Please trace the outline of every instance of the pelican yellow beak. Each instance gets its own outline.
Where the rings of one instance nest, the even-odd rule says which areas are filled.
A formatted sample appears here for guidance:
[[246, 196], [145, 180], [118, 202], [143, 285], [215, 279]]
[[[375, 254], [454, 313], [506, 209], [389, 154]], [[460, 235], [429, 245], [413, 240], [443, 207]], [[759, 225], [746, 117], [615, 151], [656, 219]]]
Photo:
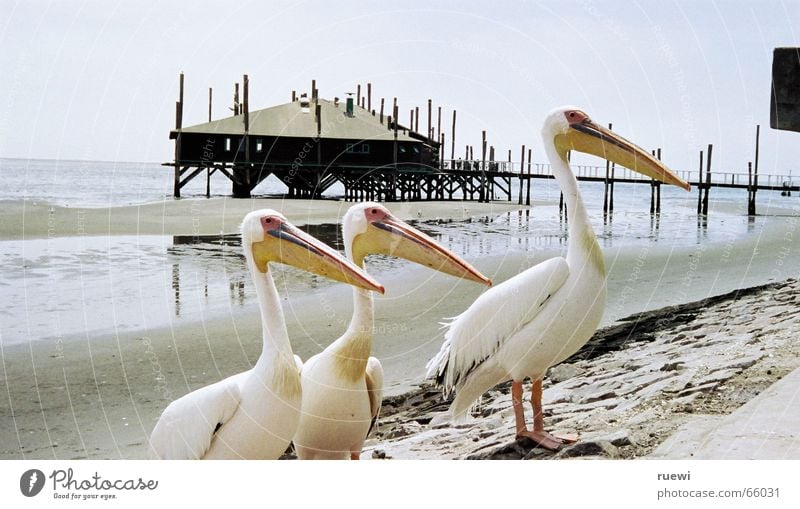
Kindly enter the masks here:
[[337, 281], [368, 290], [384, 293], [384, 287], [365, 272], [336, 251], [319, 240], [275, 216], [262, 219], [265, 234], [263, 241], [252, 243], [251, 247], [255, 262], [259, 270], [266, 272], [268, 263], [272, 262], [283, 263]]
[[386, 213], [383, 217], [370, 221], [366, 232], [359, 235], [353, 241], [353, 259], [360, 261], [370, 254], [383, 254], [402, 258], [410, 261], [459, 278], [463, 278], [490, 286], [493, 282], [467, 262], [454, 253], [445, 248], [428, 236], [402, 221]]
[[566, 133], [557, 135], [555, 139], [556, 146], [561, 153], [566, 154], [566, 151], [574, 150], [598, 156], [642, 174], [665, 183], [675, 185], [689, 191], [691, 185], [679, 177], [665, 165], [646, 151], [610, 130], [594, 123], [585, 113], [578, 111], [570, 111], [565, 114], [569, 123], [569, 127]]

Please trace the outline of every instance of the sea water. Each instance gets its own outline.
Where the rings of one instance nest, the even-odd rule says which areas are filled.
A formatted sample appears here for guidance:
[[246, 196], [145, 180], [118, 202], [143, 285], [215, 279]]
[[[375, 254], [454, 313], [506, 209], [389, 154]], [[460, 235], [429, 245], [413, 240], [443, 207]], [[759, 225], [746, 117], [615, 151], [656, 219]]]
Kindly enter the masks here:
[[[255, 292], [245, 268], [238, 236], [185, 237], [124, 235], [111, 237], [79, 237], [0, 241], [0, 339], [6, 344], [107, 331], [120, 332], [256, 312]], [[613, 214], [603, 215], [603, 184], [583, 182], [580, 187], [609, 267], [609, 300], [604, 321], [608, 323], [636, 311], [693, 300], [741, 287], [794, 276], [800, 269], [794, 232], [798, 196], [785, 197], [776, 192], [759, 192], [759, 216], [750, 219], [744, 214], [746, 193], [740, 190], [712, 189], [709, 218], [698, 220], [696, 209], [697, 194], [662, 185], [662, 214], [650, 215], [650, 186], [616, 183]], [[8, 184], [0, 192], [0, 200], [34, 200], [65, 206], [114, 206], [171, 199], [171, 171], [156, 164], [14, 160], [0, 160]], [[466, 221], [433, 220], [415, 225], [470, 261], [483, 258], [526, 257], [532, 263], [565, 252], [568, 220], [558, 207], [559, 190], [553, 181], [534, 179], [531, 192], [536, 205], [529, 210], [473, 217]], [[329, 281], [288, 268], [275, 268], [276, 283], [283, 295], [299, 296], [311, 288], [330, 285]], [[370, 271], [390, 281], [404, 270], [426, 271], [405, 262], [385, 257], [371, 257]], [[332, 224], [306, 227], [313, 234], [342, 250], [338, 225]], [[256, 195], [272, 195], [285, 191], [279, 182], [266, 181], [256, 189]], [[205, 182], [196, 189], [189, 186], [183, 196], [205, 194]], [[212, 188], [218, 193], [230, 191], [224, 181]]]

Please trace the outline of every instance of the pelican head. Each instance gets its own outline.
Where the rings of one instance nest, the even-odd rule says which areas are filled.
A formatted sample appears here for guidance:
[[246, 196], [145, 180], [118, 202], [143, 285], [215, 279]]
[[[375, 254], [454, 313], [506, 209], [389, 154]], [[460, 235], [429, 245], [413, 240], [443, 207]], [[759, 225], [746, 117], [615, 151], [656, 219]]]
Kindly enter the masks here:
[[332, 248], [294, 226], [282, 215], [274, 210], [264, 209], [251, 212], [245, 217], [241, 226], [242, 240], [245, 257], [253, 262], [257, 270], [263, 273], [267, 272], [267, 265], [272, 262], [287, 264], [315, 274], [371, 291], [385, 292], [383, 286]]
[[428, 236], [395, 217], [381, 204], [366, 202], [352, 206], [343, 218], [343, 239], [353, 260], [360, 265], [368, 254], [381, 254], [399, 257], [444, 273], [491, 286], [491, 280], [458, 256], [445, 248]]
[[565, 160], [568, 151], [574, 150], [598, 156], [654, 179], [690, 190], [690, 185], [649, 153], [626, 139], [594, 122], [578, 107], [566, 106], [551, 111], [546, 118], [542, 133], [545, 140], [552, 140], [560, 157]]

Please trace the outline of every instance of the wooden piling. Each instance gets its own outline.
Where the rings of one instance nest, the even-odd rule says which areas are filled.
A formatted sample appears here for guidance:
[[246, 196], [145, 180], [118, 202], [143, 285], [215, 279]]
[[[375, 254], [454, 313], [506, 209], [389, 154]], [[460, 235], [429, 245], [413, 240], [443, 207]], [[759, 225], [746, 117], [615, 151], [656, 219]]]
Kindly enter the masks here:
[[294, 102], [296, 101], [296, 91], [294, 90], [292, 90], [291, 95], [291, 101]]
[[752, 162], [748, 162], [748, 215], [751, 216], [755, 215], [755, 194], [753, 191]]
[[415, 122], [413, 128], [414, 132], [420, 133], [419, 132], [419, 107], [415, 107], [414, 112], [414, 118]]
[[[656, 213], [660, 215], [661, 209], [661, 182], [657, 180], [656, 185]], [[657, 156], [656, 156], [659, 161], [661, 160], [661, 148], [658, 148], [657, 151]]]
[[486, 163], [487, 148], [486, 133], [485, 129], [482, 133], [482, 146], [481, 169], [480, 189], [479, 194], [479, 201], [483, 202], [488, 200], [486, 194], [486, 177], [485, 173]]
[[[441, 137], [442, 132], [441, 131], [442, 109], [440, 105], [439, 107], [437, 107], [438, 114], [437, 115], [437, 139]], [[444, 151], [445, 147], [442, 145], [440, 150]]]
[[[609, 211], [609, 206], [610, 176], [611, 162], [606, 158], [606, 169], [604, 181], [604, 189], [603, 212], [605, 216]], [[612, 123], [608, 123], [608, 129], [612, 131]]]
[[[398, 112], [397, 99], [395, 96], [394, 101], [393, 109], [394, 127], [394, 133], [393, 156], [393, 161], [396, 168], [398, 160], [398, 146], [397, 142], [398, 134]], [[389, 123], [391, 124], [391, 119]]]
[[439, 167], [440, 169], [444, 168], [444, 153], [445, 141], [445, 137], [444, 133], [439, 133]]
[[381, 98], [380, 105], [380, 123], [383, 123], [384, 117], [384, 98]]
[[429, 139], [433, 139], [432, 132], [431, 134], [432, 124], [432, 100], [429, 98], [427, 102], [428, 107], [427, 128], [427, 135]]
[[753, 180], [754, 184], [752, 194], [752, 215], [756, 215], [756, 196], [758, 185], [759, 159], [759, 155], [760, 125], [756, 125], [756, 130], [755, 158], [754, 168], [754, 176]]
[[312, 78], [311, 95], [311, 101], [317, 101], [317, 95], [316, 80]]
[[414, 111], [413, 107], [410, 111], [410, 118], [409, 131], [414, 131]]
[[709, 195], [711, 179], [711, 169], [712, 153], [713, 145], [709, 144], [707, 149], [706, 162], [705, 189], [702, 206], [702, 214], [707, 217], [708, 211]]
[[[652, 177], [650, 180], [650, 189], [651, 193], [650, 202], [650, 213], [651, 215], [655, 213], [655, 184], [656, 180]], [[656, 152], [655, 150], [651, 150], [651, 154], [655, 159]]]
[[250, 163], [250, 150], [249, 127], [249, 78], [246, 73], [243, 77], [243, 110], [244, 132], [245, 156], [246, 162]]
[[177, 134], [175, 140], [174, 171], [174, 190], [173, 194], [175, 198], [179, 198], [180, 194], [181, 148], [181, 134], [183, 110], [184, 86], [184, 74], [182, 71], [179, 75], [179, 98], [176, 102], [176, 128]]
[[356, 104], [360, 106], [361, 104], [361, 86], [359, 83], [357, 86], [357, 91]]
[[519, 183], [518, 204], [522, 206], [523, 200], [523, 175], [525, 167], [525, 145], [523, 144], [521, 148], [521, 152], [519, 178]]
[[455, 135], [456, 131], [456, 111], [454, 108], [453, 112], [452, 121], [451, 144], [451, 160], [455, 158], [455, 145], [456, 139]]
[[698, 182], [698, 192], [697, 213], [699, 216], [702, 212], [702, 206], [703, 184], [703, 164], [704, 154], [702, 149], [699, 154], [699, 159]]
[[213, 92], [211, 87], [209, 87], [208, 102], [208, 121], [211, 122], [212, 118], [212, 98]]
[[372, 90], [371, 83], [367, 83], [367, 110], [371, 111], [372, 110], [371, 103], [371, 94]]
[[529, 206], [531, 205], [531, 185], [532, 177], [531, 179], [532, 161], [532, 149], [528, 148], [528, 156], [527, 158], [528, 162], [527, 175], [528, 173], [526, 196], [526, 205]]
[[240, 105], [239, 96], [239, 82], [235, 83], [234, 100], [233, 110], [234, 112], [234, 116], [238, 116], [239, 114], [239, 103]]

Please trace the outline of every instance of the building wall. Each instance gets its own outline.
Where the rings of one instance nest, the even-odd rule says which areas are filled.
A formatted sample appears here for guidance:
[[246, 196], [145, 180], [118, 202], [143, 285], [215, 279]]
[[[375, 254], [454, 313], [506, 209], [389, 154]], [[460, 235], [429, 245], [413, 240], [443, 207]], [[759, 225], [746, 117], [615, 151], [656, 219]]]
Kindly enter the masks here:
[[[373, 167], [394, 164], [394, 141], [322, 139], [260, 137], [251, 135], [249, 140], [250, 146], [250, 162], [290, 166], [294, 164], [306, 166], [308, 165], [361, 166]], [[220, 162], [231, 163], [239, 161], [246, 162], [243, 136], [193, 133], [183, 133], [181, 137], [181, 147], [180, 160], [194, 164]], [[435, 149], [420, 142], [407, 142], [397, 142], [399, 163], [409, 163], [428, 166], [439, 158]]]

